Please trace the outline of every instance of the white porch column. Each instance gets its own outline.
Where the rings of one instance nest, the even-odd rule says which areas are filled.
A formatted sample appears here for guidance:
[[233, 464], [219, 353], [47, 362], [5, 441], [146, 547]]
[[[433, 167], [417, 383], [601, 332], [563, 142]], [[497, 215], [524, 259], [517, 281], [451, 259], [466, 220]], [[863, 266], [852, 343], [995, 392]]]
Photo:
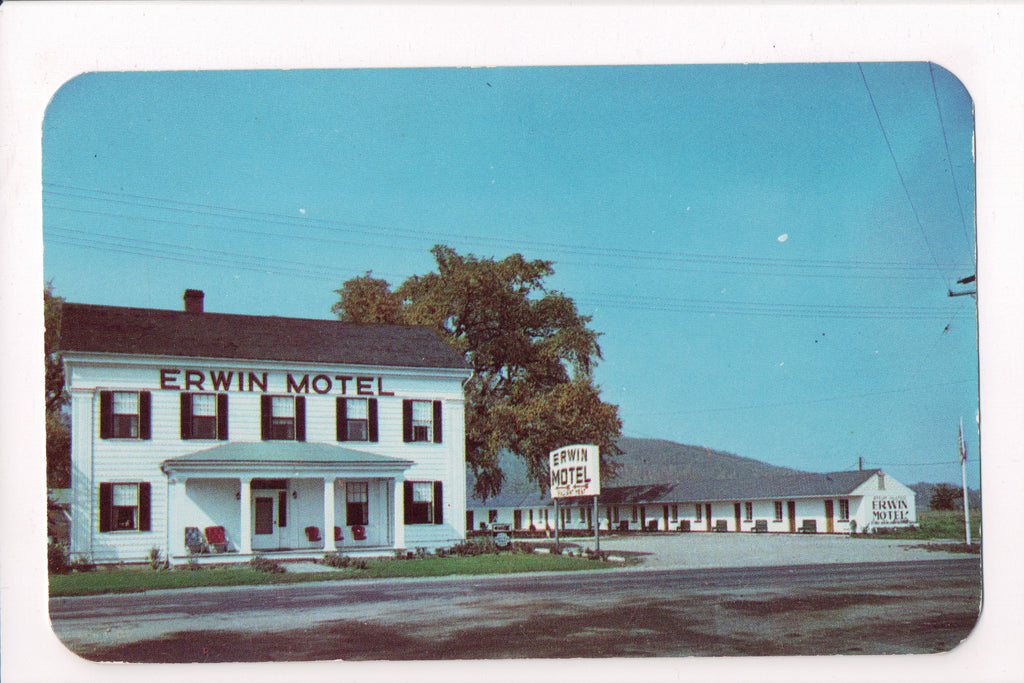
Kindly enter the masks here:
[[335, 478], [332, 476], [325, 476], [323, 492], [324, 500], [324, 548], [325, 552], [334, 552], [337, 550], [335, 542], [334, 532], [335, 520]]
[[239, 550], [241, 554], [250, 554], [252, 550], [251, 487], [251, 477], [246, 476], [239, 479], [240, 487], [239, 504], [240, 502], [240, 527]]
[[405, 549], [404, 518], [404, 479], [396, 477], [394, 481], [393, 503], [394, 509], [394, 549]]
[[182, 523], [182, 512], [185, 504], [186, 478], [182, 475], [173, 475], [168, 477], [167, 502], [167, 537], [166, 556], [168, 560], [175, 556], [187, 555], [184, 534], [184, 527]]

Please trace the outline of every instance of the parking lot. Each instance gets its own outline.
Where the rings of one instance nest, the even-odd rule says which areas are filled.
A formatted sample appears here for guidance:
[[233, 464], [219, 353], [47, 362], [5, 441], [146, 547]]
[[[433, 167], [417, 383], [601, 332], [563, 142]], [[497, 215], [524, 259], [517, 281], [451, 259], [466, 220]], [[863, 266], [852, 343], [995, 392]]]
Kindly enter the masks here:
[[[888, 540], [876, 538], [818, 534], [814, 535], [732, 533], [654, 534], [611, 535], [600, 539], [600, 547], [603, 552], [637, 555], [643, 560], [639, 567], [650, 568], [700, 568], [790, 565], [952, 559], [964, 555], [926, 548], [930, 542], [917, 540]], [[595, 544], [593, 537], [562, 539], [567, 543], [593, 550]]]

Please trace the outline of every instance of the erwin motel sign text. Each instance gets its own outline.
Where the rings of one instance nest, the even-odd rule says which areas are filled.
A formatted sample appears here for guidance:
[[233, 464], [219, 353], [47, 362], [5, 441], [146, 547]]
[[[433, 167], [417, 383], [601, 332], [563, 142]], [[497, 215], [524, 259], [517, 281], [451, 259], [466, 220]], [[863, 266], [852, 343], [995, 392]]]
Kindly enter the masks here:
[[595, 496], [600, 495], [599, 447], [595, 445], [571, 445], [549, 452], [550, 476], [550, 492], [552, 499], [581, 496]]

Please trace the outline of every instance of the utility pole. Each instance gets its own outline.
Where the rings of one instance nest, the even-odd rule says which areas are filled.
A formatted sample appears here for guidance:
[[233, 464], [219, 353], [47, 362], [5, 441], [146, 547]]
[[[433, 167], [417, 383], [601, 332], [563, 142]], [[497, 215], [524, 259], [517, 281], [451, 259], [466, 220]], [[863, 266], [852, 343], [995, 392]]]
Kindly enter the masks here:
[[[976, 287], [971, 290], [956, 292], [949, 290], [948, 295], [949, 297], [966, 296], [964, 295], [976, 296], [977, 292]], [[962, 278], [957, 281], [958, 284], [969, 284], [974, 283], [976, 279], [976, 275], [972, 274], [972, 275]]]

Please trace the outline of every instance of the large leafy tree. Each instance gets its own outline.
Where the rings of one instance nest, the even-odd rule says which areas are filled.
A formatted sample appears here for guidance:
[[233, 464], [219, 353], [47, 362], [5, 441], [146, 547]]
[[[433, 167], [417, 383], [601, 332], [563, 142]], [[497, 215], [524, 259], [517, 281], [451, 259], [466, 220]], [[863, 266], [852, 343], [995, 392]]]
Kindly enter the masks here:
[[517, 253], [499, 260], [459, 254], [448, 246], [436, 245], [432, 250], [438, 269], [425, 275], [413, 275], [392, 292], [389, 284], [368, 274], [344, 282], [332, 311], [342, 320], [354, 322], [398, 322], [431, 326], [464, 355], [475, 371], [466, 385], [466, 458], [476, 477], [475, 492], [484, 497], [500, 492], [503, 476], [497, 457], [505, 449], [525, 459], [531, 478], [543, 489], [547, 482], [547, 454], [552, 449], [573, 443], [594, 443], [601, 447], [603, 476], [614, 477], [616, 444], [621, 428], [617, 407], [603, 402], [590, 372], [601, 357], [597, 333], [589, 328], [590, 317], [579, 314], [571, 298], [545, 287], [544, 279], [554, 273], [551, 261], [527, 260]]
[[59, 345], [61, 310], [64, 299], [55, 294], [51, 283], [47, 283], [44, 288], [43, 305], [44, 303], [45, 401], [47, 483], [49, 487], [66, 487], [70, 485], [70, 427], [68, 417], [62, 408], [68, 403], [68, 395], [65, 387], [62, 361], [58, 352]]
[[962, 491], [954, 486], [944, 483], [940, 483], [935, 486], [932, 491], [929, 502], [929, 508], [933, 510], [954, 510], [962, 508]]

